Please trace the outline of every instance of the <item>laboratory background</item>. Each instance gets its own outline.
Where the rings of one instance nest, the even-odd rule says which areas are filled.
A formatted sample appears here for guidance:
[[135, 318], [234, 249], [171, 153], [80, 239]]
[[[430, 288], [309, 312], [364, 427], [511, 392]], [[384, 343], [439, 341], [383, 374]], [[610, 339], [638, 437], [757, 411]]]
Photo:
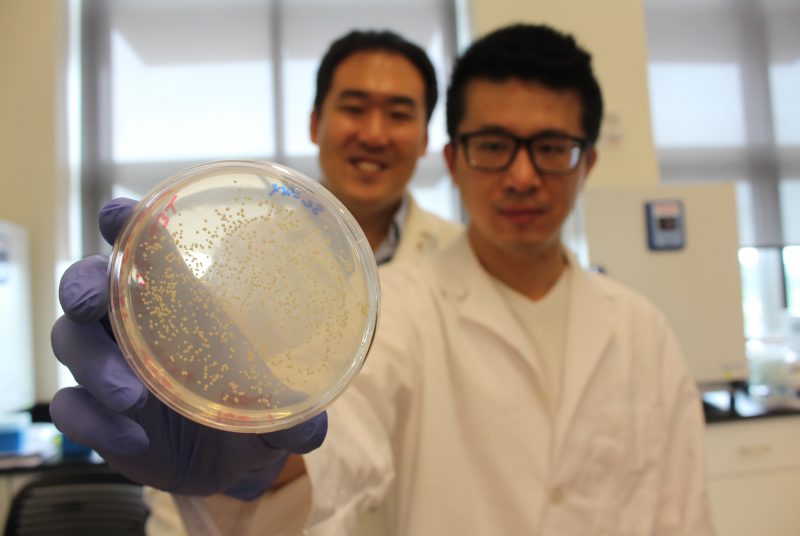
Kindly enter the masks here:
[[[0, 0], [0, 449], [0, 527], [27, 483], [70, 466], [103, 467], [102, 460], [61, 438], [46, 424], [47, 402], [58, 388], [75, 382], [50, 351], [49, 329], [60, 312], [56, 287], [65, 268], [84, 255], [109, 252], [96, 229], [97, 209], [114, 196], [141, 197], [162, 179], [193, 164], [222, 159], [272, 160], [317, 177], [316, 149], [309, 139], [308, 124], [318, 59], [331, 40], [352, 28], [390, 28], [425, 47], [438, 71], [440, 95], [444, 94], [453, 57], [475, 37], [512, 21], [545, 22], [572, 33], [592, 54], [606, 102], [599, 161], [569, 223], [566, 239], [583, 264], [605, 272], [648, 296], [663, 310], [674, 327], [703, 396], [706, 421], [707, 471], [714, 522], [719, 535], [800, 535], [800, 509], [794, 504], [800, 485], [800, 109], [800, 4], [795, 0], [567, 0], [41, 0]], [[446, 140], [442, 97], [431, 120], [428, 153], [419, 164], [411, 189], [422, 206], [448, 219], [464, 219], [457, 195], [448, 178], [441, 152]]]

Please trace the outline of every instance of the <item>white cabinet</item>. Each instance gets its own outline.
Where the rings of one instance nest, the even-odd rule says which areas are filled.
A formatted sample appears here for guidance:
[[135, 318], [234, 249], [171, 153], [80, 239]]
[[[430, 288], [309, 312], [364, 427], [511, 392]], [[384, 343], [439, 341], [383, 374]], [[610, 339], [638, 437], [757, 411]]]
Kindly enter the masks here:
[[784, 416], [708, 424], [706, 435], [710, 500], [717, 536], [800, 536], [800, 504], [797, 499], [800, 489], [800, 416]]

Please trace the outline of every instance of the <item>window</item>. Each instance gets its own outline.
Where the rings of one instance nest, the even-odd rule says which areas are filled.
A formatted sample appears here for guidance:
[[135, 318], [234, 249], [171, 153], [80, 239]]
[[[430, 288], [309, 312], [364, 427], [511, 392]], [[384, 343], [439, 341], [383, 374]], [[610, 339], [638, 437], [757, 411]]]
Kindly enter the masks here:
[[[102, 249], [94, 224], [98, 208], [113, 196], [141, 197], [159, 181], [190, 165], [216, 159], [245, 158], [275, 160], [313, 177], [319, 177], [315, 147], [309, 139], [308, 129], [318, 61], [332, 40], [354, 28], [393, 29], [427, 50], [439, 74], [440, 95], [444, 95], [447, 74], [456, 49], [454, 0], [229, 0], [223, 3], [209, 0], [83, 0], [82, 34], [83, 76], [82, 160], [83, 174], [83, 253], [88, 254]], [[446, 139], [442, 97], [430, 123], [428, 155], [420, 161], [411, 187], [421, 205], [446, 217], [457, 219], [460, 211], [457, 195], [447, 176], [441, 152]]]
[[692, 2], [667, 0], [646, 0], [651, 106], [654, 136], [663, 182], [717, 180], [735, 181], [737, 186], [743, 302], [746, 336], [752, 338], [779, 335], [785, 328], [787, 315], [800, 316], [800, 212], [795, 207], [800, 206], [800, 87], [800, 3], [778, 0]]
[[787, 309], [792, 316], [800, 318], [800, 246], [788, 246], [783, 249], [782, 255], [783, 266], [785, 267], [786, 277], [785, 286], [786, 284]]

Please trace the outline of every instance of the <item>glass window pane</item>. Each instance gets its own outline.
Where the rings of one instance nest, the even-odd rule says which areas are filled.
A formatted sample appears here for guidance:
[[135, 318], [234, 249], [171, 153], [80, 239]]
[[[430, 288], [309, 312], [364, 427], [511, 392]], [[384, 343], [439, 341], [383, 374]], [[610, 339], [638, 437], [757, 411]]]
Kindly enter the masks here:
[[792, 62], [773, 65], [770, 69], [770, 83], [773, 106], [773, 118], [775, 129], [775, 142], [780, 145], [800, 145], [800, 97], [800, 59]]
[[740, 70], [737, 64], [707, 64], [651, 62], [649, 66], [649, 81], [654, 137], [657, 148], [678, 147], [710, 147], [743, 146], [745, 142], [745, 124]]
[[284, 58], [282, 64], [284, 108], [284, 136], [287, 155], [292, 156], [316, 156], [317, 149], [310, 139], [309, 125], [315, 91], [315, 76], [319, 58], [324, 51], [320, 51], [316, 57], [296, 58]]
[[739, 250], [739, 259], [741, 271], [745, 333], [747, 338], [759, 338], [777, 333], [783, 325], [784, 293], [782, 279], [781, 253], [778, 248], [758, 248], [746, 247]]
[[783, 251], [783, 260], [786, 279], [787, 308], [790, 314], [800, 318], [800, 246], [786, 246]]
[[739, 245], [752, 245], [756, 243], [756, 236], [753, 200], [752, 185], [747, 181], [736, 181], [736, 197], [739, 240]]
[[782, 223], [782, 227], [784, 244], [796, 245], [800, 245], [800, 178], [788, 179], [780, 181], [779, 189]]
[[173, 3], [121, 1], [110, 3], [111, 52], [110, 65], [112, 160], [119, 164], [173, 160], [198, 160], [253, 155], [263, 156], [274, 152], [271, 56], [267, 7], [253, 2], [232, 2], [238, 9], [203, 2], [190, 10], [180, 9]]
[[769, 79], [773, 109], [772, 117], [775, 128], [775, 141], [780, 146], [794, 146], [796, 150], [800, 144], [800, 86], [800, 31], [800, 3], [793, 1], [787, 2], [765, 2], [768, 30], [770, 67], [769, 72]]

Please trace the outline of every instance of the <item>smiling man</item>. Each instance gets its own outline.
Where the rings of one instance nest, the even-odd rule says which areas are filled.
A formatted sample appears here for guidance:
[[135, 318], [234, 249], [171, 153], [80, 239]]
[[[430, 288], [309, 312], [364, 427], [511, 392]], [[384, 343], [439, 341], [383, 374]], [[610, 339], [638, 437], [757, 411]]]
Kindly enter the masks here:
[[[285, 431], [253, 437], [225, 433], [213, 438], [150, 398], [150, 412], [112, 396], [136, 378], [85, 364], [103, 354], [125, 363], [109, 338], [97, 341], [85, 334], [86, 324], [62, 322], [54, 328], [54, 352], [84, 377], [87, 390], [64, 390], [51, 405], [58, 426], [106, 454], [132, 478], [145, 482], [164, 471], [177, 472], [174, 492], [193, 534], [353, 534], [361, 513], [381, 503], [389, 507], [388, 531], [395, 536], [529, 534], [542, 536], [603, 535], [711, 536], [712, 532], [705, 482], [702, 412], [698, 394], [668, 323], [646, 299], [606, 277], [583, 270], [561, 242], [561, 229], [596, 161], [603, 103], [589, 55], [572, 38], [546, 26], [516, 25], [498, 30], [475, 42], [457, 62], [448, 91], [446, 162], [471, 217], [465, 233], [446, 249], [411, 264], [393, 264], [382, 270], [382, 316], [368, 360], [346, 392], [329, 408], [327, 436], [320, 447], [311, 451], [324, 434], [324, 417]], [[111, 433], [104, 422], [131, 418], [146, 432], [150, 450], [132, 453], [117, 446], [122, 432]], [[107, 286], [106, 272], [71, 270], [66, 282], [96, 296]], [[185, 453], [185, 442], [164, 431], [174, 421], [198, 436], [196, 451], [218, 455], [215, 465]], [[347, 159], [360, 192], [368, 174], [383, 166], [358, 154]], [[283, 464], [290, 451], [302, 461], [299, 471]], [[63, 298], [67, 314], [87, 313]], [[76, 355], [73, 348], [92, 349], [88, 356]], [[213, 488], [222, 493], [203, 498]]]
[[428, 141], [427, 127], [437, 100], [437, 89], [434, 69], [424, 50], [390, 31], [354, 31], [335, 41], [322, 59], [318, 70], [316, 95], [310, 121], [310, 136], [319, 148], [319, 161], [325, 185], [352, 213], [364, 231], [380, 264], [394, 257], [412, 256], [437, 250], [448, 244], [460, 230], [459, 226], [420, 209], [407, 190], [419, 158], [426, 153]]

